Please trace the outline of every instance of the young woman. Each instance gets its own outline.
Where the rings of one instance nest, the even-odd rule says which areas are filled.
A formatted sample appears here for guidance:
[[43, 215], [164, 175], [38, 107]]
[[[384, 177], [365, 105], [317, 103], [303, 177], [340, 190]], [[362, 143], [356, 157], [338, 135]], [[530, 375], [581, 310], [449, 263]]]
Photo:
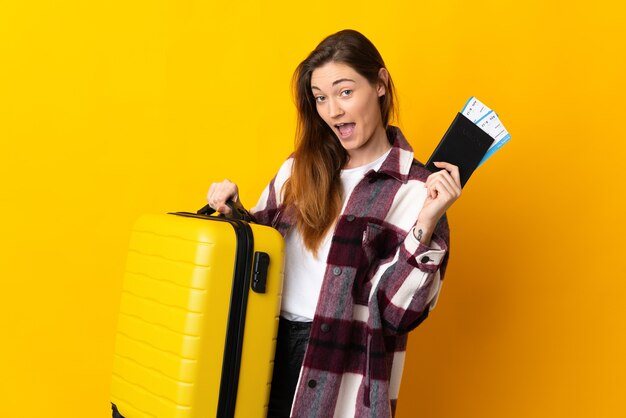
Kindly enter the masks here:
[[[325, 38], [295, 70], [294, 83], [298, 114], [296, 149], [261, 195], [259, 202], [250, 212], [256, 222], [274, 227], [285, 236], [286, 250], [285, 278], [272, 390], [268, 417], [389, 417], [394, 416], [408, 333], [424, 320], [436, 302], [448, 257], [449, 232], [445, 212], [461, 194], [458, 167], [443, 162], [435, 164], [442, 170], [432, 174], [413, 158], [413, 151], [398, 127], [388, 125], [394, 110], [394, 86], [381, 56], [369, 40], [356, 31], [345, 30]], [[227, 199], [242, 207], [235, 184], [226, 180], [211, 185], [207, 198], [210, 206], [228, 215]]]

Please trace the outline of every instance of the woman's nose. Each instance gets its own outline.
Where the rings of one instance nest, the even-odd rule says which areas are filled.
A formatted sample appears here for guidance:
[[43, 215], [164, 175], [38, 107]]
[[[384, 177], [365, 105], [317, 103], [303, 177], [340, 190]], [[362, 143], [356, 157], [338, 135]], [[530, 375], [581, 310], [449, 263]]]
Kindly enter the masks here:
[[331, 99], [330, 101], [329, 99], [329, 116], [332, 118], [336, 118], [342, 115], [343, 115], [343, 110], [339, 102], [336, 100]]

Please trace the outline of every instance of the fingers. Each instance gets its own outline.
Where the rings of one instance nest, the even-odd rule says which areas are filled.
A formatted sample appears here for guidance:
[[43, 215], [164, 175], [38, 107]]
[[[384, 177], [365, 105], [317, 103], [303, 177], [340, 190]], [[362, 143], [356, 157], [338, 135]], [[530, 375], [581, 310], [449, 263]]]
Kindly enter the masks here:
[[436, 172], [430, 175], [427, 180], [426, 185], [427, 187], [431, 184], [436, 181], [444, 181], [454, 190], [454, 194], [460, 195], [461, 189], [460, 175], [458, 167], [452, 164], [441, 162], [435, 162], [434, 164], [438, 167], [443, 169]]
[[452, 164], [435, 162], [436, 167], [443, 169], [429, 175], [425, 182], [425, 186], [427, 190], [427, 199], [418, 217], [418, 223], [425, 225], [430, 225], [434, 227], [450, 206], [457, 200], [461, 193], [460, 177], [458, 167]]
[[236, 202], [238, 201], [238, 186], [225, 178], [224, 182], [212, 183], [207, 194], [207, 201], [212, 208], [217, 211], [224, 214], [231, 214], [231, 209], [225, 204], [229, 200]]
[[433, 199], [439, 198], [445, 201], [447, 206], [455, 201], [461, 194], [460, 176], [457, 166], [447, 163], [441, 163], [435, 162], [436, 166], [444, 169], [430, 175], [427, 179], [425, 185], [428, 191], [429, 197]]
[[449, 173], [452, 178], [457, 183], [459, 188], [461, 188], [461, 185], [459, 168], [455, 165], [449, 163], [443, 162], [434, 162], [434, 165], [439, 168], [443, 168], [445, 170], [440, 170], [440, 172], [445, 172]]
[[431, 187], [437, 191], [439, 195], [443, 193], [447, 197], [451, 197], [455, 195], [454, 183], [450, 176], [439, 176], [431, 183]]

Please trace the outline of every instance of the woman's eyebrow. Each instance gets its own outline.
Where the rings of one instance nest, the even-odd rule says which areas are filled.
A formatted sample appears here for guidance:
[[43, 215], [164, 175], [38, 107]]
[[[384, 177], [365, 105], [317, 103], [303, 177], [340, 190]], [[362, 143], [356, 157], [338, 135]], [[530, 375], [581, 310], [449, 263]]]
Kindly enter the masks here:
[[[335, 80], [332, 84], [332, 86], [334, 86], [343, 82], [351, 82], [355, 83], [355, 80], [350, 79], [346, 78], [342, 78], [342, 79]], [[322, 90], [318, 87], [313, 85], [312, 84], [311, 89], [320, 90], [320, 91]]]
[[342, 82], [347, 82], [345, 81], [351, 82], [355, 82], [354, 80], [346, 78], [341, 78], [343, 79], [339, 79], [333, 82], [332, 85], [334, 86]]

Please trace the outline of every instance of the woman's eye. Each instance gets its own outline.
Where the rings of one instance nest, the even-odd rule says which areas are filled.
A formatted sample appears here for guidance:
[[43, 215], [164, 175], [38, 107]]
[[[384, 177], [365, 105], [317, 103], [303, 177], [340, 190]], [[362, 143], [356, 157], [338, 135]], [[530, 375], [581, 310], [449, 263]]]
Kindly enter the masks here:
[[341, 91], [341, 95], [344, 96], [349, 96], [351, 95], [353, 91], [349, 89], [348, 89]]
[[315, 98], [316, 102], [321, 103], [326, 99], [325, 96], [315, 96]]

